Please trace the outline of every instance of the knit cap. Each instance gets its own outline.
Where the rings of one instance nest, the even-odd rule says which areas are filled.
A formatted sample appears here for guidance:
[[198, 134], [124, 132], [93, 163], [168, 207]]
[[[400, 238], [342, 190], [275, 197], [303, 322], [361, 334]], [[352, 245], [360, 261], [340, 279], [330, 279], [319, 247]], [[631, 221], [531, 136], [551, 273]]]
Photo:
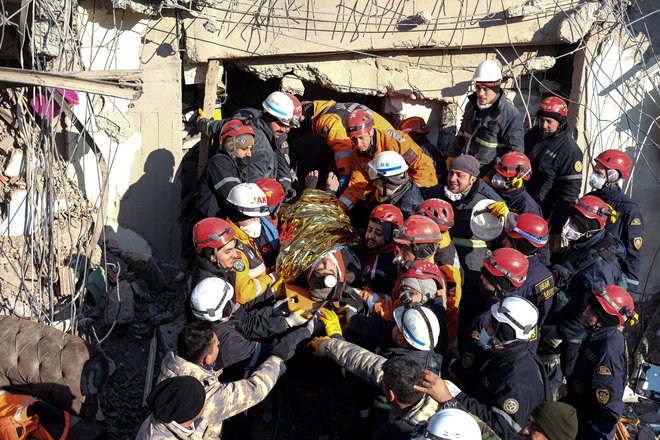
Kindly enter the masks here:
[[480, 165], [478, 161], [474, 156], [464, 154], [455, 158], [451, 163], [449, 169], [453, 170], [466, 172], [472, 176], [478, 177], [480, 170]]
[[206, 395], [204, 387], [199, 380], [191, 376], [178, 376], [166, 379], [157, 384], [147, 399], [147, 404], [155, 419], [165, 423], [170, 423], [174, 421], [178, 423], [184, 423], [195, 419], [200, 413], [205, 403]]
[[534, 409], [532, 413], [536, 424], [545, 436], [550, 440], [575, 440], [578, 429], [578, 423], [576, 409], [566, 403], [558, 402], [547, 402]]

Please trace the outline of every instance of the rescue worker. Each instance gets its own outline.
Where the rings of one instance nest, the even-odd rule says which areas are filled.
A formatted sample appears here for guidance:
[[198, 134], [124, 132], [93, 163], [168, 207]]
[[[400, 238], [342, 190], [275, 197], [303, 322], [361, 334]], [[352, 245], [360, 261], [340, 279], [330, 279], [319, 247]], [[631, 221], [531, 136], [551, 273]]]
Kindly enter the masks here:
[[411, 179], [407, 172], [408, 166], [403, 157], [399, 154], [393, 151], [383, 151], [375, 156], [373, 160], [368, 163], [368, 175], [375, 189], [374, 193], [376, 200], [380, 203], [391, 203], [400, 209], [405, 220], [414, 213], [414, 208], [424, 201], [420, 189]]
[[364, 239], [366, 249], [361, 255], [361, 263], [364, 286], [374, 292], [389, 295], [393, 288], [394, 282], [398, 275], [398, 269], [393, 260], [398, 253], [397, 244], [394, 240], [394, 235], [403, 224], [404, 220], [400, 209], [390, 204], [379, 204], [371, 212]]
[[489, 175], [490, 184], [502, 198], [506, 205], [503, 210], [502, 202], [498, 202], [489, 208], [494, 215], [503, 215], [505, 218], [509, 212], [517, 214], [530, 213], [542, 216], [542, 211], [539, 205], [534, 199], [526, 190], [524, 182], [528, 181], [532, 172], [531, 165], [528, 158], [523, 153], [515, 151], [504, 154], [502, 157], [497, 159], [494, 170]]
[[78, 432], [74, 432], [75, 421], [70, 431], [70, 417], [69, 413], [52, 404], [29, 395], [15, 394], [0, 388], [0, 438], [7, 440], [23, 440], [27, 439], [48, 440], [63, 440], [70, 438], [82, 436], [85, 431], [84, 427]]
[[[315, 338], [311, 343], [316, 355], [329, 357], [341, 367], [381, 390], [390, 406], [390, 421], [401, 422], [400, 427], [407, 426], [410, 434], [421, 423], [427, 420], [437, 411], [438, 405], [432, 398], [414, 390], [413, 386], [420, 380], [424, 366], [409, 356], [395, 356], [387, 359], [355, 344], [345, 341], [343, 338], [339, 321], [334, 319], [333, 314], [322, 309], [320, 319], [324, 322], [327, 336]], [[428, 348], [432, 346], [432, 334], [426, 334], [421, 339], [422, 327], [428, 327], [420, 322], [421, 316], [419, 310], [405, 313], [403, 318], [409, 331], [398, 335], [397, 339], [410, 342], [413, 346], [424, 347], [426, 355], [430, 354]], [[425, 316], [432, 321], [434, 315], [427, 309]]]
[[438, 439], [446, 438], [449, 439], [474, 440], [482, 440], [482, 433], [478, 423], [469, 413], [457, 408], [447, 408], [440, 411], [430, 418], [426, 427], [422, 434], [411, 439], [411, 440]]
[[526, 298], [536, 305], [539, 312], [539, 330], [543, 325], [552, 308], [554, 299], [554, 281], [552, 273], [540, 258], [540, 250], [544, 249], [548, 241], [548, 226], [546, 221], [537, 215], [525, 213], [516, 216], [506, 223], [505, 228], [504, 245], [520, 252], [526, 257], [528, 264], [527, 277], [524, 284], [515, 290], [512, 294]]
[[384, 151], [393, 151], [398, 153], [402, 156], [409, 167], [407, 171], [412, 181], [420, 187], [432, 187], [438, 184], [432, 161], [410, 137], [401, 132], [394, 130], [382, 130], [374, 127], [374, 119], [366, 110], [359, 109], [347, 115], [345, 128], [353, 147], [353, 173], [345, 190], [338, 199], [346, 210], [351, 209], [365, 194], [374, 190], [373, 186], [369, 185], [368, 170], [367, 164], [378, 154]]
[[247, 311], [235, 301], [233, 287], [221, 278], [206, 278], [195, 286], [191, 294], [190, 302], [192, 312], [196, 319], [214, 323], [213, 329], [218, 339], [219, 354], [216, 361], [217, 368], [223, 369], [222, 376], [223, 381], [234, 381], [245, 377], [268, 357], [274, 346], [268, 343], [276, 337], [280, 346], [279, 350], [291, 350], [295, 352], [298, 348], [308, 343], [313, 330], [313, 320], [304, 318], [304, 310], [297, 310], [287, 315], [280, 313], [273, 307], [263, 307], [259, 310]]
[[191, 376], [175, 376], [167, 379], [157, 384], [147, 398], [147, 405], [151, 413], [143, 423], [137, 433], [136, 440], [166, 440], [186, 438], [194, 435], [199, 437], [208, 423], [204, 418], [202, 413], [205, 405], [205, 392], [203, 384], [197, 379]]
[[268, 273], [272, 273], [275, 269], [276, 260], [280, 247], [279, 233], [277, 228], [279, 221], [278, 214], [285, 197], [284, 189], [280, 183], [274, 179], [266, 178], [257, 180], [256, 184], [265, 194], [269, 213], [260, 219], [261, 223], [261, 234], [253, 240], [262, 257]]
[[430, 141], [427, 135], [429, 134], [430, 130], [425, 120], [419, 116], [415, 116], [404, 119], [399, 125], [399, 130], [409, 135], [417, 145], [419, 145], [426, 154], [433, 159], [437, 177], [441, 180], [445, 176], [447, 171], [445, 162], [446, 158], [439, 148]]
[[463, 390], [453, 396], [444, 380], [429, 372], [425, 374], [423, 383], [415, 388], [431, 395], [437, 402], [457, 402], [486, 423], [504, 440], [513, 439], [526, 426], [533, 409], [547, 400], [550, 394], [542, 368], [533, 354], [529, 351], [529, 341], [536, 327], [538, 316], [536, 309], [532, 303], [523, 298], [515, 296], [507, 296], [491, 307], [490, 313], [484, 317], [479, 334], [474, 336], [486, 350], [488, 361], [479, 365], [480, 369], [476, 380], [464, 382]]
[[187, 201], [182, 215], [184, 225], [183, 232], [185, 254], [192, 254], [190, 232], [194, 224], [206, 217], [225, 217], [227, 212], [225, 201], [230, 190], [236, 185], [247, 180], [247, 168], [252, 156], [255, 135], [252, 127], [235, 118], [226, 122], [222, 127], [218, 140], [220, 147], [217, 152], [211, 156], [203, 173]]
[[[554, 325], [547, 328], [555, 338], [562, 340], [560, 347], [561, 353], [561, 368], [565, 378], [572, 374], [579, 347], [586, 334], [582, 322], [582, 316], [592, 292], [606, 285], [626, 284], [618, 261], [625, 257], [625, 250], [620, 242], [604, 229], [607, 222], [616, 220], [615, 213], [610, 206], [596, 196], [587, 195], [580, 198], [570, 207], [568, 220], [563, 233], [564, 238], [569, 241], [569, 246], [552, 254], [552, 270], [555, 278], [556, 298], [554, 311], [546, 322]], [[558, 385], [560, 378], [558, 374], [553, 382]], [[559, 335], [554, 334], [555, 328]]]
[[416, 209], [416, 213], [430, 218], [436, 223], [442, 234], [442, 239], [435, 253], [433, 262], [438, 266], [446, 281], [446, 293], [447, 301], [446, 310], [448, 325], [448, 342], [450, 346], [455, 342], [458, 324], [458, 310], [462, 293], [463, 273], [455, 246], [449, 230], [454, 224], [454, 215], [452, 205], [447, 201], [436, 198], [424, 200]]
[[447, 168], [449, 169], [453, 159], [463, 154], [471, 155], [477, 158], [480, 168], [478, 176], [485, 176], [495, 166], [495, 159], [510, 151], [523, 151], [523, 117], [513, 104], [509, 101], [501, 88], [502, 74], [499, 66], [493, 60], [485, 60], [478, 65], [472, 79], [476, 91], [468, 96], [468, 100], [458, 133], [447, 151]]
[[[289, 164], [282, 150], [288, 148], [286, 144], [287, 134], [294, 121], [294, 104], [287, 94], [276, 91], [268, 95], [262, 103], [263, 111], [252, 108], [243, 108], [234, 113], [231, 119], [238, 119], [247, 124], [249, 120], [255, 133], [254, 146], [252, 152], [252, 158], [247, 169], [246, 182], [254, 182], [261, 178], [275, 178], [284, 186], [287, 196], [287, 200], [295, 197], [295, 192], [292, 187], [292, 178], [290, 172]], [[200, 114], [197, 125], [199, 130], [213, 139], [217, 139], [224, 121], [213, 121]]]
[[236, 247], [245, 257], [239, 262], [234, 263], [233, 268], [236, 273], [236, 291], [237, 301], [241, 304], [245, 304], [264, 294], [273, 295], [272, 291], [267, 290], [279, 279], [276, 272], [267, 273], [267, 269], [259, 249], [254, 240], [259, 238], [262, 233], [262, 223], [261, 218], [269, 214], [266, 196], [259, 186], [254, 183], [244, 183], [236, 186], [230, 191], [226, 202], [229, 207], [227, 221], [235, 231]]
[[537, 113], [537, 125], [531, 128], [525, 135], [525, 153], [529, 160], [534, 171], [526, 185], [527, 192], [538, 202], [543, 211], [543, 216], [548, 222], [550, 226], [550, 252], [554, 252], [559, 247], [561, 231], [567, 219], [569, 206], [579, 197], [583, 167], [582, 161], [583, 153], [571, 136], [571, 128], [566, 121], [568, 110], [567, 105], [561, 98], [552, 96], [545, 99], [540, 103]]
[[589, 194], [600, 198], [615, 209], [618, 214], [617, 222], [606, 224], [606, 228], [611, 234], [622, 242], [626, 250], [626, 257], [620, 262], [627, 284], [627, 290], [631, 293], [640, 293], [640, 274], [642, 267], [642, 251], [644, 224], [639, 205], [623, 192], [618, 183], [619, 179], [628, 179], [631, 171], [632, 161], [627, 154], [621, 151], [612, 149], [604, 151], [595, 158], [594, 172], [589, 176], [588, 181], [594, 191]]
[[223, 426], [223, 421], [256, 405], [266, 398], [286, 369], [284, 361], [293, 356], [294, 351], [283, 345], [273, 347], [265, 361], [252, 371], [249, 377], [233, 382], [222, 382], [218, 379], [223, 370], [215, 370], [214, 366], [219, 354], [219, 340], [213, 329], [212, 323], [208, 321], [195, 321], [185, 326], [177, 336], [177, 350], [168, 352], [162, 362], [158, 379], [159, 383], [171, 377], [188, 376], [196, 378], [204, 387], [206, 400], [202, 413], [203, 424], [196, 425], [196, 431], [200, 432], [203, 438], [220, 438]]
[[536, 440], [575, 440], [578, 432], [578, 423], [576, 409], [566, 403], [553, 401], [544, 403], [535, 408], [530, 418], [530, 422], [529, 426], [523, 429], [522, 433], [526, 435], [525, 439]]
[[478, 202], [485, 199], [501, 201], [500, 196], [482, 180], [478, 179], [479, 171], [479, 161], [471, 155], [461, 155], [453, 160], [449, 168], [447, 184], [444, 191], [446, 200], [452, 204], [455, 220], [452, 232], [454, 242], [461, 266], [464, 272], [463, 285], [457, 335], [459, 351], [466, 338], [470, 324], [483, 311], [482, 298], [479, 293], [481, 269], [488, 247], [492, 247], [492, 243], [481, 240], [471, 231], [470, 222], [473, 209]]
[[631, 296], [623, 288], [613, 285], [604, 285], [592, 292], [583, 316], [583, 321], [588, 333], [587, 337], [581, 345], [575, 368], [568, 379], [568, 394], [567, 401], [577, 409], [578, 422], [578, 439], [613, 439], [617, 428], [617, 423], [623, 412], [624, 406], [622, 399], [628, 378], [627, 371], [627, 358], [625, 337], [621, 329], [626, 324], [633, 324], [637, 318]]
[[306, 102], [303, 107], [304, 119], [307, 126], [313, 133], [322, 137], [333, 151], [335, 167], [341, 190], [345, 189], [353, 171], [353, 148], [346, 129], [348, 116], [356, 110], [360, 109], [371, 115], [375, 127], [382, 130], [394, 130], [393, 126], [383, 117], [366, 106], [358, 103], [340, 103], [330, 100], [318, 100], [310, 102]]

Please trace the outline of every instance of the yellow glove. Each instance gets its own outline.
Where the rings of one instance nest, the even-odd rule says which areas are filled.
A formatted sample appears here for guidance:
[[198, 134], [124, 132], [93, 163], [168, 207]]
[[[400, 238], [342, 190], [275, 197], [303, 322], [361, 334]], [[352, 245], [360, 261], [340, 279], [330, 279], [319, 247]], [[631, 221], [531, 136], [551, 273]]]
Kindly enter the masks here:
[[445, 161], [447, 169], [449, 170], [452, 163], [455, 158], [453, 157], [447, 157]]
[[493, 216], [506, 218], [509, 213], [509, 210], [506, 204], [507, 203], [503, 201], [499, 201], [489, 205], [488, 208]]
[[222, 119], [222, 113], [221, 109], [217, 108], [216, 108], [213, 113], [213, 119], [217, 121]]
[[339, 335], [343, 336], [340, 322], [337, 314], [333, 311], [323, 308], [319, 309], [319, 320], [324, 324], [327, 336]]
[[201, 119], [206, 119], [207, 117], [203, 109], [199, 108], [198, 111], [198, 117], [197, 117], [195, 122], [198, 123], [199, 123]]
[[331, 338], [327, 337], [329, 336], [326, 336], [322, 337], [317, 337], [313, 339], [310, 343], [311, 345], [314, 349], [314, 353], [315, 355], [320, 357], [324, 356], [324, 354], [322, 349], [322, 345]]

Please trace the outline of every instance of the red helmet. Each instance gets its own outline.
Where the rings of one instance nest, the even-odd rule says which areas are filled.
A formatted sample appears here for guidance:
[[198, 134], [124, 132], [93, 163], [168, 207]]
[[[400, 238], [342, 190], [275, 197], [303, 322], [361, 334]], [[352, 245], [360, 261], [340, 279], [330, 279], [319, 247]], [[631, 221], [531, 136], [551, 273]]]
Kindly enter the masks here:
[[285, 197], [285, 193], [283, 188], [281, 184], [276, 180], [272, 178], [261, 178], [255, 182], [262, 190], [266, 196], [268, 208], [277, 206], [282, 203]]
[[235, 231], [227, 221], [215, 217], [211, 217], [202, 220], [195, 224], [192, 232], [194, 245], [197, 253], [201, 253], [202, 248], [220, 249], [234, 239]]
[[424, 119], [418, 116], [414, 116], [405, 119], [400, 123], [399, 130], [404, 132], [408, 134], [413, 133], [427, 134], [430, 130]]
[[621, 287], [614, 285], [606, 285], [593, 291], [597, 301], [604, 311], [606, 313], [618, 319], [618, 325], [622, 325], [629, 321], [632, 326], [637, 319], [637, 315], [634, 311], [634, 303], [632, 298], [628, 292]]
[[543, 116], [550, 117], [560, 122], [565, 121], [568, 112], [568, 108], [566, 102], [562, 99], [556, 96], [552, 96], [544, 99], [540, 104], [537, 112], [537, 116]]
[[299, 100], [295, 95], [289, 92], [282, 92], [290, 98], [294, 105], [293, 115], [294, 125], [297, 128], [302, 120], [303, 111], [301, 102]]
[[544, 246], [548, 241], [548, 222], [541, 217], [537, 215], [529, 213], [525, 213], [516, 215], [514, 220], [507, 222], [505, 230], [507, 235], [511, 238], [516, 239], [525, 239], [535, 247], [539, 248]]
[[357, 109], [349, 114], [346, 120], [346, 131], [349, 138], [353, 138], [370, 133], [373, 129], [374, 121], [371, 115], [365, 109]]
[[387, 222], [393, 224], [395, 228], [400, 228], [404, 223], [403, 216], [401, 210], [397, 207], [391, 204], [380, 204], [375, 207], [371, 212], [370, 217], [377, 220], [381, 222]]
[[531, 169], [531, 164], [529, 159], [524, 153], [516, 151], [512, 151], [505, 154], [500, 158], [497, 158], [495, 168], [496, 172], [506, 178], [521, 177], [525, 180], [530, 179]]
[[529, 263], [527, 257], [517, 250], [512, 248], [500, 248], [488, 254], [484, 260], [484, 266], [493, 276], [500, 277], [506, 277], [515, 287], [519, 287], [523, 285], [526, 279]]
[[629, 177], [632, 166], [632, 160], [625, 152], [615, 149], [611, 149], [603, 152], [597, 156], [594, 160], [603, 166], [607, 169], [613, 169], [618, 171], [623, 179], [627, 179]]
[[587, 195], [580, 198], [573, 204], [571, 206], [581, 213], [584, 217], [597, 220], [601, 229], [605, 226], [606, 222], [613, 216], [615, 216], [615, 212], [610, 206], [597, 196]]
[[445, 232], [454, 225], [454, 214], [452, 205], [447, 201], [437, 198], [432, 198], [424, 201], [416, 208], [415, 212], [420, 215], [430, 218], [435, 221], [441, 231]]
[[255, 136], [254, 131], [251, 125], [246, 124], [242, 121], [238, 119], [231, 119], [224, 124], [221, 129], [221, 132], [219, 136], [219, 142], [221, 146], [225, 138], [230, 137], [235, 137], [244, 134], [249, 134]]
[[423, 260], [417, 260], [408, 265], [405, 270], [401, 274], [401, 278], [430, 279], [435, 280], [438, 287], [438, 289], [446, 290], [446, 281], [444, 275], [436, 264]]
[[442, 239], [442, 233], [437, 224], [430, 218], [418, 215], [412, 215], [406, 220], [396, 236], [395, 235], [394, 241], [401, 244], [439, 243]]

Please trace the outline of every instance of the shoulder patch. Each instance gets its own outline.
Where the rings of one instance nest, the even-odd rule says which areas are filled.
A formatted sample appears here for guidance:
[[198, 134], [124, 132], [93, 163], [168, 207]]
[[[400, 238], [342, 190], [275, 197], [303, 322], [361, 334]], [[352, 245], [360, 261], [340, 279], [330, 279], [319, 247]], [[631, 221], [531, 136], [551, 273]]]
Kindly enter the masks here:
[[633, 246], [638, 250], [642, 249], [643, 241], [642, 237], [637, 237], [633, 239]]
[[469, 352], [465, 352], [462, 357], [461, 359], [461, 363], [464, 368], [469, 368], [473, 365], [475, 358], [474, 354], [473, 354]]
[[418, 157], [417, 153], [411, 149], [408, 149], [402, 156], [408, 165], [412, 164]]
[[535, 326], [531, 333], [529, 341], [535, 341], [537, 340], [538, 330], [537, 332], [538, 326]]
[[391, 137], [399, 141], [399, 142], [403, 142], [405, 138], [394, 131], [390, 130], [385, 130], [384, 132]]
[[606, 405], [610, 400], [610, 393], [609, 389], [603, 388], [595, 390], [596, 398], [601, 405]]
[[583, 386], [580, 380], [576, 379], [573, 382], [573, 389], [576, 394], [582, 394], [583, 390]]
[[511, 398], [504, 400], [503, 407], [504, 411], [508, 413], [509, 414], [514, 414], [518, 411], [519, 407], [519, 404], [517, 400], [512, 398]]
[[552, 276], [551, 276], [534, 285], [534, 290], [537, 295], [537, 299], [538, 303], [540, 303], [553, 297], [554, 293], [555, 293], [554, 284]]
[[237, 271], [235, 272], [240, 272], [244, 271], [246, 267], [244, 263], [240, 260], [236, 260], [232, 265], [233, 270]]
[[272, 252], [272, 246], [269, 244], [265, 244], [267, 245], [262, 246], [260, 250], [261, 250], [262, 255], [265, 254], [267, 254]]
[[586, 357], [592, 362], [594, 362], [596, 361], [596, 357], [590, 349], [587, 349], [585, 353]]
[[583, 166], [581, 161], [576, 161], [574, 164], [574, 170], [579, 173], [581, 173], [583, 169]]
[[607, 367], [603, 365], [600, 365], [596, 370], [596, 375], [607, 376], [611, 376], [612, 374], [611, 370]]
[[329, 127], [326, 125], [324, 125], [319, 133], [321, 137], [327, 138], [329, 131]]
[[641, 219], [639, 218], [635, 218], [631, 221], [630, 225], [633, 226], [640, 226], [641, 224]]

